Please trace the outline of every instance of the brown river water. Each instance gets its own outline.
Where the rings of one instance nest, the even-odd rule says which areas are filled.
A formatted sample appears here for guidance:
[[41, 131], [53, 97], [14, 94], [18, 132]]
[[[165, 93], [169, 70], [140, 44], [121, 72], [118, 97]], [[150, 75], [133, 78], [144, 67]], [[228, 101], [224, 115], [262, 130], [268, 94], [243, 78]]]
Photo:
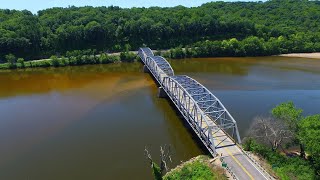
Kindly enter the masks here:
[[[144, 155], [144, 147], [148, 146], [154, 159], [159, 162], [159, 145], [171, 144], [173, 161], [171, 167], [200, 154], [208, 154], [198, 142], [195, 136], [167, 99], [157, 98], [157, 87], [150, 75], [142, 72], [142, 64], [138, 62], [127, 64], [93, 65], [74, 67], [4, 71], [0, 72], [0, 180], [74, 180], [103, 179], [152, 179], [151, 171], [147, 160]], [[303, 108], [305, 115], [320, 113], [320, 60], [314, 60], [302, 58], [272, 57], [258, 57], [256, 58], [216, 58], [176, 60], [169, 60], [177, 74], [186, 74], [202, 83], [218, 97], [237, 121], [241, 137], [245, 137], [253, 118], [260, 115], [268, 115], [272, 107], [281, 102], [292, 100], [298, 107]]]

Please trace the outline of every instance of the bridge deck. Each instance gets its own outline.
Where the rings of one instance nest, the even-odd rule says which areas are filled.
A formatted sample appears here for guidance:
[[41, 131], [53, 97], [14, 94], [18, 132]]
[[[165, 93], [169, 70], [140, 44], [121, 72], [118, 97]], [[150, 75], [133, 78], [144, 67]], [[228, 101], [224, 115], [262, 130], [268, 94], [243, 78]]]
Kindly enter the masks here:
[[[259, 169], [243, 152], [227, 133], [224, 129], [230, 128], [237, 131], [237, 126], [235, 121], [219, 100], [198, 82], [187, 76], [174, 76], [174, 72], [169, 63], [163, 57], [154, 57], [150, 48], [144, 48], [139, 50], [139, 55], [151, 73], [178, 109], [206, 147], [213, 156], [220, 155], [235, 175], [237, 179], [259, 179], [272, 179], [269, 175]], [[240, 141], [239, 135], [237, 134], [238, 141]]]

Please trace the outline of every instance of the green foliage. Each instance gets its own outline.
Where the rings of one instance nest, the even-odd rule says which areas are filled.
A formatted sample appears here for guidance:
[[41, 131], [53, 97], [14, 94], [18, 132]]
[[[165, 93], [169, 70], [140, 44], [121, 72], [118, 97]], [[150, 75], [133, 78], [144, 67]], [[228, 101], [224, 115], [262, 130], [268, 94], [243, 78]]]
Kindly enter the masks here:
[[59, 59], [60, 60], [59, 63], [60, 66], [65, 66], [69, 65], [69, 61], [67, 57], [66, 59], [64, 56]]
[[10, 67], [11, 66], [7, 63], [2, 63], [4, 64], [0, 64], [0, 69], [9, 69]]
[[16, 62], [16, 58], [13, 54], [9, 54], [5, 56], [7, 63], [11, 64], [9, 65], [14, 65]]
[[[294, 50], [294, 45], [291, 44], [296, 41], [295, 36], [291, 36], [288, 38], [284, 38], [283, 36], [275, 37], [270, 37], [270, 39], [266, 39], [260, 38], [256, 36], [250, 36], [239, 41], [237, 38], [233, 38], [224, 40], [218, 40], [210, 41], [212, 40], [201, 41], [194, 43], [191, 47], [186, 45], [186, 48], [181, 48], [181, 46], [169, 50], [169, 52], [164, 54], [165, 57], [178, 59], [188, 57], [206, 57], [229, 56], [261, 56], [274, 55], [283, 53], [296, 52], [305, 52], [303, 48], [298, 51]], [[320, 49], [316, 49], [313, 51], [320, 51]]]
[[[45, 67], [49, 67], [53, 66], [54, 67], [73, 66], [77, 65], [94, 64], [104, 64], [120, 62], [120, 55], [110, 55], [103, 53], [99, 55], [96, 55], [94, 50], [90, 51], [84, 50], [86, 51], [74, 50], [76, 51], [71, 51], [66, 54], [70, 57], [66, 57], [62, 56], [63, 57], [59, 58], [56, 56], [51, 56], [50, 59], [31, 61], [24, 62], [24, 59], [20, 58], [18, 59], [18, 63], [13, 66], [8, 63], [6, 63], [0, 64], [0, 69], [19, 68], [24, 68]], [[125, 53], [121, 53], [123, 59], [121, 60], [128, 62], [132, 62], [137, 59], [138, 56], [134, 53], [124, 52]], [[92, 53], [91, 55], [88, 53]]]
[[99, 58], [98, 62], [102, 64], [106, 64], [111, 63], [118, 62], [120, 61], [120, 57], [118, 56], [111, 55], [105, 54], [101, 54], [99, 57]]
[[289, 157], [281, 155], [279, 152], [272, 151], [271, 149], [264, 145], [258, 144], [255, 139], [251, 138], [247, 138], [243, 143], [243, 147], [245, 150], [254, 152], [260, 155], [264, 158], [274, 167], [277, 174], [281, 179], [319, 179], [320, 175], [320, 144], [319, 146], [320, 138], [320, 115], [316, 115], [310, 116], [304, 118], [302, 115], [303, 110], [296, 107], [293, 102], [286, 102], [278, 105], [272, 109], [272, 114], [277, 120], [284, 121], [288, 126], [291, 131], [295, 134], [296, 138], [300, 144], [301, 153], [304, 153], [304, 147], [309, 155], [308, 160], [305, 159], [304, 156], [300, 157]]
[[58, 58], [56, 57], [58, 56], [51, 56], [50, 58], [52, 63], [54, 67], [56, 67], [60, 66], [60, 63]]
[[320, 115], [312, 115], [314, 116], [309, 116], [305, 118], [300, 122], [299, 127], [300, 127], [299, 134], [300, 140], [305, 144], [306, 150], [310, 153], [312, 162], [315, 167], [316, 170], [318, 175], [320, 175], [320, 143], [319, 145], [320, 139]]
[[120, 57], [121, 61], [126, 62], [133, 62], [137, 59], [137, 55], [134, 53], [129, 52], [125, 51], [127, 52], [122, 52], [120, 53]]
[[186, 163], [181, 169], [175, 170], [164, 176], [163, 179], [168, 180], [178, 180], [182, 179], [195, 180], [219, 180], [228, 179], [222, 175], [221, 174], [220, 172], [214, 172], [212, 169], [207, 163], [200, 160], [196, 160], [190, 163]]
[[198, 161], [196, 161], [191, 164], [189, 164], [183, 167], [179, 172], [171, 174], [172, 175], [165, 178], [165, 179], [169, 180], [188, 179], [212, 179], [213, 175], [213, 174], [209, 167], [206, 165]]
[[162, 54], [161, 50], [157, 50], [154, 54], [156, 56], [162, 56]]
[[302, 117], [302, 114], [303, 110], [301, 109], [296, 108], [293, 102], [291, 101], [289, 102], [281, 103], [281, 104], [272, 109], [272, 114], [274, 117], [284, 121], [290, 128], [291, 129], [295, 132], [298, 130], [298, 124]]
[[155, 163], [153, 161], [152, 168], [152, 172], [155, 179], [156, 180], [162, 180], [162, 175], [160, 167]]
[[257, 143], [254, 139], [250, 138], [246, 140], [245, 140], [243, 144], [243, 146], [245, 150], [254, 152], [260, 155], [265, 159], [273, 166], [274, 170], [278, 176], [282, 179], [302, 179], [300, 180], [307, 179], [315, 179], [316, 177], [314, 170], [310, 164], [305, 160], [301, 158], [297, 157], [287, 157], [271, 150], [270, 148], [263, 145]]
[[295, 145], [299, 144], [300, 145], [300, 149], [301, 157], [305, 157], [305, 153], [304, 146], [300, 141], [301, 138], [298, 137], [299, 129], [300, 131], [299, 123], [302, 117], [302, 114], [303, 110], [296, 107], [293, 102], [290, 101], [290, 102], [281, 103], [271, 110], [273, 116], [277, 119], [284, 122], [292, 133], [293, 133], [294, 137], [295, 137], [293, 142], [291, 144]]
[[280, 178], [280, 179], [287, 180], [297, 179], [300, 180], [309, 180], [316, 179], [316, 177], [313, 169], [308, 162], [298, 157], [293, 157], [295, 158], [286, 158], [286, 160], [280, 164], [279, 164], [277, 168], [275, 168], [275, 171]]
[[24, 62], [24, 58], [19, 58], [18, 57], [17, 62], [21, 68], [24, 68], [25, 66]]
[[23, 64], [24, 63], [24, 59], [22, 58], [18, 58], [17, 61], [17, 63]]
[[[162, 8], [158, 7], [140, 8], [98, 7], [85, 7], [53, 8], [40, 11], [36, 15], [28, 11], [6, 10], [0, 10], [0, 59], [4, 60], [5, 55], [12, 53], [27, 60], [39, 58], [47, 58], [53, 54], [60, 54], [68, 57], [77, 57], [77, 55], [66, 55], [68, 51], [91, 49], [99, 51], [125, 51], [146, 45], [154, 49], [168, 49], [176, 47], [185, 47], [198, 42], [211, 41], [216, 43], [211, 45], [212, 49], [201, 49], [199, 45], [199, 52], [194, 49], [189, 52], [185, 52], [188, 58], [191, 54], [195, 57], [200, 56], [221, 56], [230, 55], [235, 56], [275, 54], [293, 52], [311, 52], [320, 51], [320, 25], [319, 21], [320, 13], [320, 5], [317, 1], [297, 0], [286, 0], [282, 1], [276, 0], [271, 0], [264, 2], [211, 2], [198, 7], [189, 8], [183, 7]], [[180, 48], [174, 57], [184, 58]], [[219, 44], [224, 48], [219, 50]], [[218, 48], [219, 51], [213, 51]]]
[[187, 57], [186, 56], [186, 52], [181, 48], [183, 47], [176, 47], [178, 48], [171, 49], [170, 52], [170, 57], [172, 58], [179, 59]]

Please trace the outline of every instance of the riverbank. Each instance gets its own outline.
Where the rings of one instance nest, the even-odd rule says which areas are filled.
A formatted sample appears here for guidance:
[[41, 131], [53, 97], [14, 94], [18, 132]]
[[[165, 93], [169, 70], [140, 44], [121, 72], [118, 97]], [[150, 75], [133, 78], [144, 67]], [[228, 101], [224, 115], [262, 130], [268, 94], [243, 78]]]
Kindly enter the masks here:
[[288, 57], [292, 57], [307, 58], [316, 59], [320, 59], [320, 52], [315, 52], [317, 53], [298, 53], [282, 54], [281, 54], [277, 56]]
[[185, 162], [173, 169], [164, 176], [163, 179], [166, 180], [188, 179], [204, 179], [223, 180], [227, 180], [229, 176], [228, 176], [226, 171], [220, 166], [215, 161], [210, 161], [209, 157], [207, 156], [202, 155], [195, 157], [186, 162]]
[[63, 57], [52, 56], [48, 59], [34, 60], [29, 61], [25, 61], [21, 58], [16, 59], [12, 54], [11, 60], [8, 60], [8, 63], [0, 64], [0, 70], [11, 69], [20, 69], [40, 67], [54, 67], [75, 66], [91, 64], [105, 64], [123, 62], [135, 62], [138, 58], [136, 51], [130, 52], [123, 52], [113, 53], [107, 54], [109, 53], [96, 54], [89, 52], [77, 50], [71, 52], [67, 54], [67, 57], [61, 56]]
[[[117, 52], [113, 53], [105, 53], [95, 54], [91, 52], [88, 53], [87, 51], [75, 50], [66, 55], [66, 57], [62, 56], [60, 57], [52, 56], [48, 59], [33, 60], [29, 61], [25, 61], [20, 58], [12, 60], [11, 63], [4, 63], [0, 64], [0, 70], [13, 69], [19, 69], [41, 67], [55, 67], [74, 66], [90, 64], [105, 64], [123, 62], [133, 62], [139, 59], [137, 55], [138, 51]], [[175, 59], [193, 58], [214, 57], [226, 57], [224, 56], [218, 56], [214, 54], [203, 54], [201, 48], [184, 48], [178, 47], [178, 48], [162, 50], [153, 50], [155, 55], [160, 55], [166, 58]], [[313, 59], [320, 59], [320, 52], [315, 53], [295, 53], [275, 55], [273, 56], [288, 57], [308, 58]], [[232, 57], [240, 57], [238, 56], [229, 56]]]

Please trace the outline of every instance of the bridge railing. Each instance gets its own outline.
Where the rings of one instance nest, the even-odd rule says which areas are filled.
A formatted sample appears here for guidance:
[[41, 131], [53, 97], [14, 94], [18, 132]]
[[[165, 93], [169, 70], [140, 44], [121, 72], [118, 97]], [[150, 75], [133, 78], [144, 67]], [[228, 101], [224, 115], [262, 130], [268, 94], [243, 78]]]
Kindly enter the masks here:
[[[163, 88], [166, 92], [172, 101], [180, 111], [190, 125], [194, 130], [199, 137], [204, 143], [207, 147], [211, 154], [215, 155], [217, 154], [212, 135], [212, 131], [218, 128], [218, 127], [208, 121], [207, 120], [206, 116], [189, 93], [172, 77], [169, 76], [164, 78], [163, 84]], [[207, 125], [203, 126], [203, 124], [204, 123]]]
[[148, 56], [147, 59], [149, 58], [153, 60], [161, 70], [165, 72], [168, 76], [174, 76], [174, 71], [170, 64], [166, 59], [161, 56]]
[[152, 58], [148, 57], [146, 59], [145, 65], [147, 65], [147, 67], [161, 86], [163, 85], [163, 81], [164, 77], [167, 77], [168, 76]]
[[[224, 131], [229, 130], [233, 131], [231, 133], [230, 131], [232, 138], [230, 139], [235, 139], [235, 136], [238, 143], [241, 143], [240, 135], [239, 134], [237, 124], [233, 117], [232, 116], [217, 97], [212, 94], [208, 89], [194, 79], [184, 75], [181, 76], [175, 76], [171, 78], [173, 78], [188, 92], [198, 105], [205, 115], [207, 115], [214, 124], [218, 125], [219, 128]], [[224, 133], [227, 135], [227, 132]]]
[[146, 47], [142, 48], [139, 48], [138, 53], [139, 56], [144, 63], [146, 62], [146, 58], [149, 56], [154, 56], [154, 54], [150, 48]]
[[140, 48], [138, 52], [138, 54], [142, 60], [149, 70], [153, 75], [160, 85], [162, 85], [164, 77], [170, 76], [174, 76], [174, 72], [173, 69], [168, 61], [164, 58], [160, 56], [155, 56], [150, 48]]

